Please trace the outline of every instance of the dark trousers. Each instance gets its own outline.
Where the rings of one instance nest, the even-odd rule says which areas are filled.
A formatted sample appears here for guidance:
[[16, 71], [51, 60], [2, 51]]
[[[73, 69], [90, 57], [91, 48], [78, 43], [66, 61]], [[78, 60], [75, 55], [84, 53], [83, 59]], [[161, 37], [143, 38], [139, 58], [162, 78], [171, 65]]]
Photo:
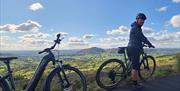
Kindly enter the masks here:
[[142, 49], [140, 48], [132, 47], [128, 47], [127, 50], [128, 57], [129, 59], [132, 63], [132, 68], [136, 70], [139, 70], [140, 68], [140, 56], [142, 52]]

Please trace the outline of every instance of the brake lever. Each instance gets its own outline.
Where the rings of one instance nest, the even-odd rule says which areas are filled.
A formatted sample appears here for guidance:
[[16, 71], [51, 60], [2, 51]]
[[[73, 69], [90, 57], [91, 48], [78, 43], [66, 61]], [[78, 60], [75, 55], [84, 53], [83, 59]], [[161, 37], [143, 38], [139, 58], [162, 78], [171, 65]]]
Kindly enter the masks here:
[[63, 37], [59, 40], [61, 41], [65, 38]]
[[145, 44], [143, 44], [143, 47], [149, 47]]
[[45, 51], [41, 51], [39, 52], [37, 53], [40, 54], [41, 54]]

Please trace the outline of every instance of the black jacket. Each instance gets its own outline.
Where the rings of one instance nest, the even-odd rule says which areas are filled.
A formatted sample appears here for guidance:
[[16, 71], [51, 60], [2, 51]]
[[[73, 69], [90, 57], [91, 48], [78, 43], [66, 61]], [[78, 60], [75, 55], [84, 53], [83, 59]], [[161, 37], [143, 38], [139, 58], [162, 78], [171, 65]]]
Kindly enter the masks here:
[[152, 45], [149, 41], [144, 35], [142, 31], [141, 26], [137, 25], [137, 23], [135, 22], [131, 24], [130, 37], [128, 45], [128, 47], [143, 48], [142, 42], [143, 43], [148, 44], [150, 47]]

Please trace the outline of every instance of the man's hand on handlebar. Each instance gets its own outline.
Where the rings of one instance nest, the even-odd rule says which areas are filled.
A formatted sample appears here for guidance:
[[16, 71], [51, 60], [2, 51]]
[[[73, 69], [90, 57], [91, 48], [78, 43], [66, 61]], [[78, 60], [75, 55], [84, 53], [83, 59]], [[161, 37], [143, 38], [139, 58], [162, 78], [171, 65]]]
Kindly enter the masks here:
[[151, 44], [152, 45], [148, 45], [143, 43], [143, 47], [155, 48], [155, 46]]
[[149, 45], [149, 48], [155, 48], [155, 46], [153, 45]]

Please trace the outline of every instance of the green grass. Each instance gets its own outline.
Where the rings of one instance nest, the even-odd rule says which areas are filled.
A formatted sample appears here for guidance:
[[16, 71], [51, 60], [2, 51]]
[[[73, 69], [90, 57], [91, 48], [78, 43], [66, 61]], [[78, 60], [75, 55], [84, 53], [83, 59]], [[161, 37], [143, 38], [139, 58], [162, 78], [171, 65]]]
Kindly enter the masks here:
[[[122, 55], [111, 54], [107, 53], [103, 53], [99, 55], [95, 55], [89, 54], [89, 55], [71, 56], [64, 56], [68, 58], [73, 58], [77, 60], [73, 61], [67, 61], [63, 62], [66, 64], [70, 64], [72, 66], [77, 68], [85, 74], [87, 80], [88, 86], [88, 91], [103, 91], [103, 89], [99, 88], [96, 83], [95, 80], [95, 74], [98, 68], [105, 60], [113, 58], [117, 58], [121, 59], [123, 58]], [[19, 90], [27, 83], [34, 73], [34, 71], [36, 68], [36, 67], [40, 61], [38, 61], [34, 59], [28, 57], [27, 59], [14, 61], [11, 65], [13, 69], [13, 75], [16, 79], [20, 79], [16, 82], [17, 87], [17, 91], [21, 91]], [[153, 75], [152, 79], [156, 79], [157, 78], [162, 77], [173, 74], [180, 73], [180, 52], [179, 54], [171, 55], [162, 55], [158, 54], [158, 56], [155, 54], [151, 54], [156, 57], [157, 68], [154, 75]], [[40, 81], [36, 90], [37, 91], [42, 91], [42, 85], [44, 80], [47, 75], [52, 69], [52, 63], [49, 63], [47, 68]], [[5, 68], [1, 63], [0, 68], [0, 74], [2, 74], [5, 72]], [[89, 61], [83, 61], [79, 59], [86, 59]]]
[[177, 53], [176, 59], [176, 63], [177, 69], [180, 73], [180, 53], [178, 55]]

